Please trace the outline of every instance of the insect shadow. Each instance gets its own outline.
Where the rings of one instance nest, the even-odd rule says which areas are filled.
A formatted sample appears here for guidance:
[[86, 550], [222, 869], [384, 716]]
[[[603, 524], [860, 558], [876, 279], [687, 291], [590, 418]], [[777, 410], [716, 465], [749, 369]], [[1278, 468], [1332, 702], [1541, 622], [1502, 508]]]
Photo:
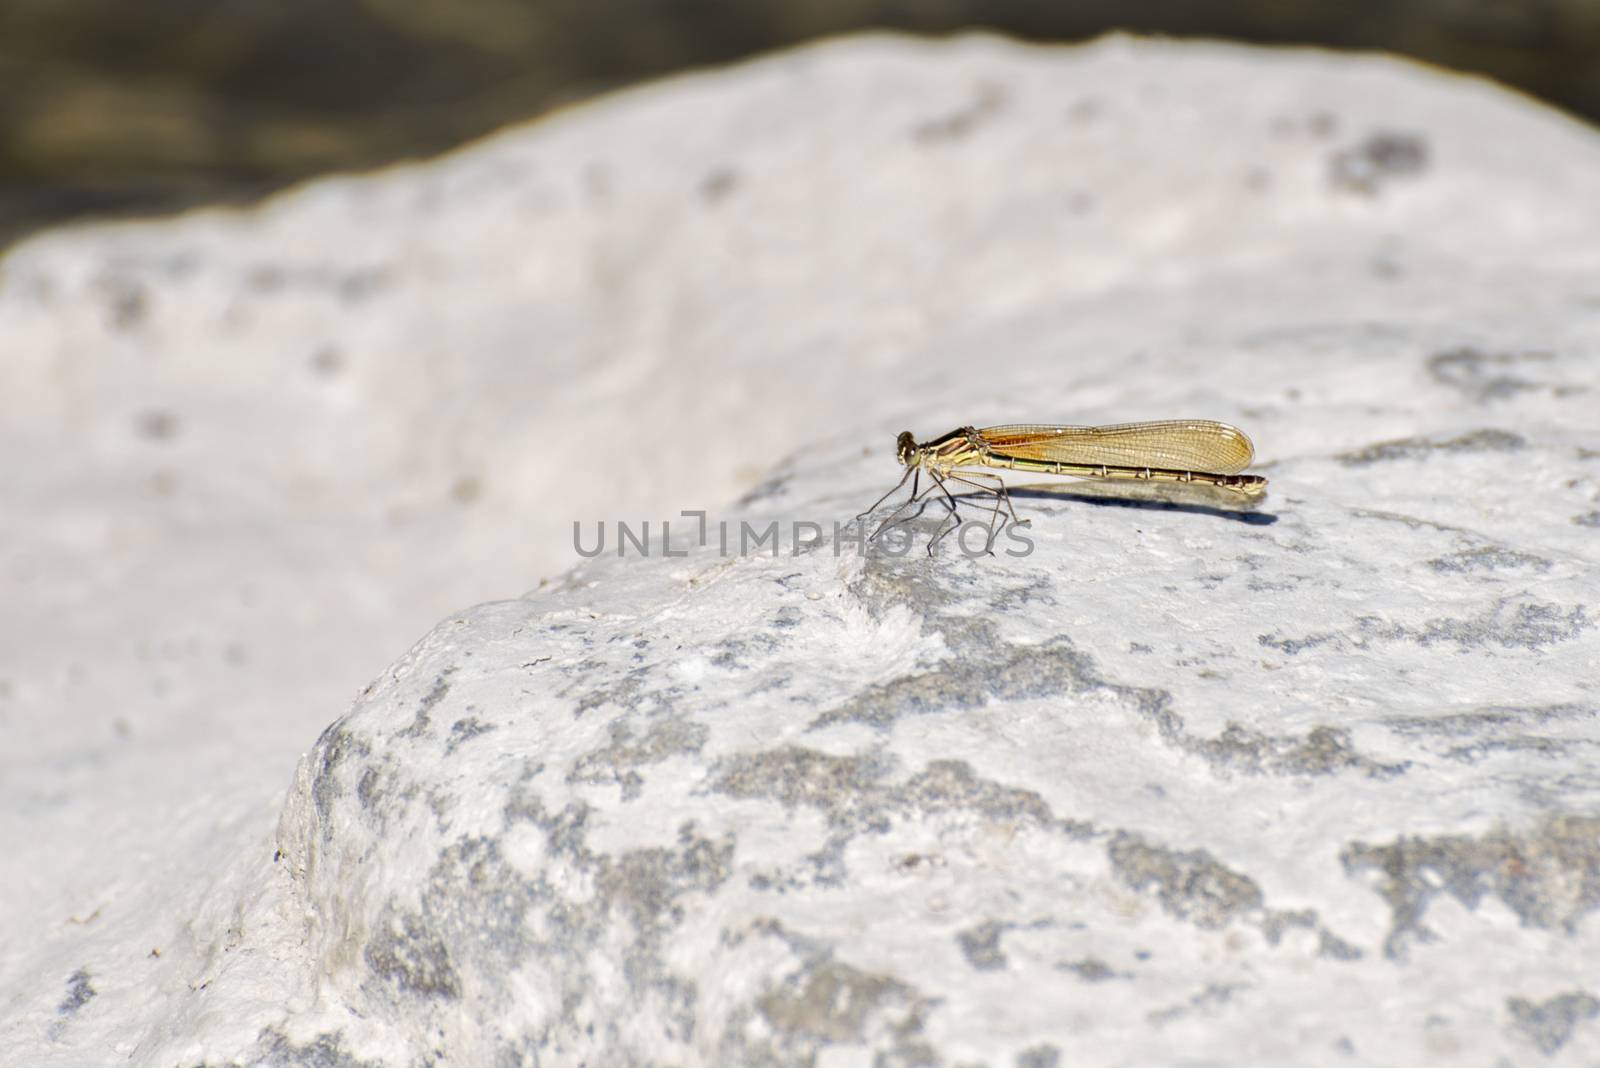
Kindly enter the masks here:
[[[1251, 508], [1227, 507], [1236, 496], [1207, 486], [1188, 484], [1118, 483], [1087, 482], [1070, 488], [1058, 484], [1008, 485], [1004, 493], [1011, 498], [1070, 502], [1153, 511], [1173, 511], [1214, 517], [1254, 526], [1268, 526], [1276, 523], [1279, 516]], [[988, 539], [984, 548], [991, 556], [998, 536], [1011, 521], [998, 505], [1007, 498], [991, 490], [952, 493], [940, 499], [932, 486], [915, 493], [884, 520], [868, 540], [875, 540], [888, 529], [907, 527], [920, 518], [930, 505], [943, 505], [947, 510], [927, 545], [930, 557], [936, 544], [962, 524], [956, 509], [969, 504], [988, 512]], [[1021, 526], [1031, 526], [1031, 520], [1020, 520]]]
[[1209, 516], [1255, 526], [1269, 526], [1278, 522], [1277, 514], [1248, 508], [1229, 507], [1214, 494], [1199, 487], [1168, 485], [1085, 483], [1078, 485], [1015, 485], [1008, 488], [1012, 498], [1046, 501], [1069, 501], [1100, 506], [1155, 511], [1172, 511]]

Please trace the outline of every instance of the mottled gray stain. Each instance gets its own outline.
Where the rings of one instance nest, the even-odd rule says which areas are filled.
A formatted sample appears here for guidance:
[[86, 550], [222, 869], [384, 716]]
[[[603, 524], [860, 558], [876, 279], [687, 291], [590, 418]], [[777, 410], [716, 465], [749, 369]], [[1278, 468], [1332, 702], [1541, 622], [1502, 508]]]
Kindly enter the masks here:
[[1541, 1053], [1550, 1056], [1559, 1051], [1571, 1039], [1579, 1024], [1600, 1017], [1600, 999], [1584, 991], [1574, 990], [1537, 1002], [1518, 997], [1507, 998], [1507, 1008], [1512, 1020], [1512, 1027], [1532, 1042]]
[[1246, 988], [1246, 984], [1234, 983], [1208, 983], [1197, 993], [1181, 1004], [1149, 1012], [1146, 1017], [1151, 1025], [1158, 1028], [1185, 1017], [1197, 1015], [1212, 1015], [1222, 1006], [1226, 1005], [1236, 992]]
[[[1036, 647], [1006, 646], [997, 639], [993, 626], [983, 621], [939, 619], [935, 624], [958, 655], [943, 660], [933, 669], [905, 676], [871, 688], [856, 697], [815, 717], [807, 729], [818, 730], [843, 722], [859, 722], [885, 729], [901, 717], [978, 708], [992, 700], [1001, 701], [1056, 697], [1103, 688], [1092, 672], [1092, 662], [1063, 639]], [[981, 649], [983, 655], [959, 655]]]
[[1461, 651], [1492, 646], [1538, 650], [1550, 645], [1575, 640], [1595, 625], [1583, 604], [1567, 606], [1537, 600], [1525, 595], [1519, 598], [1502, 598], [1478, 615], [1461, 618], [1434, 618], [1413, 626], [1390, 623], [1378, 617], [1358, 617], [1355, 622], [1359, 634], [1385, 641], [1414, 643], [1423, 647], [1441, 644], [1454, 645]]
[[1510, 399], [1527, 391], [1546, 391], [1559, 397], [1586, 392], [1589, 387], [1578, 383], [1543, 382], [1525, 377], [1519, 372], [1555, 370], [1555, 353], [1546, 351], [1508, 352], [1503, 353], [1487, 352], [1466, 346], [1431, 355], [1424, 364], [1432, 380], [1455, 390], [1468, 399], [1480, 405]]
[[1385, 718], [1382, 722], [1388, 728], [1405, 737], [1422, 737], [1473, 738], [1488, 734], [1498, 734], [1509, 728], [1525, 728], [1545, 724], [1588, 720], [1600, 717], [1600, 706], [1566, 702], [1540, 706], [1489, 706], [1468, 712], [1431, 716], [1398, 716]]
[[464, 743], [496, 729], [496, 724], [485, 723], [475, 716], [469, 716], [457, 720], [451, 726], [445, 749], [447, 755], [452, 754]]
[[728, 936], [735, 946], [748, 938], [772, 938], [783, 942], [798, 961], [781, 976], [768, 980], [749, 1006], [738, 1006], [730, 1013], [719, 1044], [723, 1063], [733, 1065], [778, 1066], [815, 1064], [819, 1054], [830, 1045], [867, 1046], [875, 1050], [874, 1064], [916, 1066], [941, 1064], [939, 1055], [924, 1035], [925, 1017], [935, 1004], [911, 984], [894, 977], [866, 971], [837, 960], [829, 946], [786, 929], [778, 920], [764, 919]]
[[1426, 566], [1441, 574], [1459, 574], [1527, 569], [1539, 572], [1548, 571], [1553, 565], [1552, 561], [1534, 554], [1522, 552], [1501, 546], [1484, 545], [1455, 552], [1426, 561]]
[[[500, 835], [458, 838], [440, 855], [417, 901], [387, 903], [364, 948], [366, 993], [421, 1012], [462, 1001], [465, 977], [534, 967], [553, 984], [542, 1027], [530, 1035], [506, 1036], [501, 1055], [507, 1064], [577, 1057], [580, 1050], [633, 1048], [615, 1021], [643, 1016], [657, 1022], [661, 1044], [705, 1042], [697, 976], [676, 974], [668, 964], [668, 947], [734, 873], [734, 837], [711, 838], [684, 822], [673, 844], [608, 854], [589, 845], [594, 810], [579, 800], [548, 808], [531, 771], [504, 807], [504, 828], [534, 827], [543, 844], [540, 864], [526, 870], [504, 860]], [[1316, 911], [1271, 909], [1256, 881], [1198, 849], [1178, 849], [1058, 814], [1040, 793], [981, 776], [964, 760], [936, 760], [911, 768], [872, 744], [847, 755], [790, 743], [709, 759], [700, 794], [817, 812], [827, 828], [819, 850], [779, 869], [737, 872], [758, 890], [779, 894], [848, 883], [847, 848], [857, 836], [891, 834], [902, 821], [935, 821], [943, 814], [1032, 827], [1078, 842], [1102, 840], [1114, 877], [1176, 919], [1208, 932], [1246, 925], [1272, 945], [1296, 931], [1327, 961], [1357, 960], [1362, 950], [1323, 927]], [[1059, 703], [1068, 716], [1087, 696], [1112, 701], [1152, 727], [1160, 743], [1201, 758], [1217, 774], [1326, 775], [1350, 772], [1381, 778], [1403, 773], [1408, 763], [1383, 763], [1356, 750], [1348, 730], [1316, 725], [1303, 734], [1270, 734], [1229, 723], [1213, 738], [1189, 732], [1169, 691], [1114, 681], [1064, 634], [1028, 646], [1004, 642], [991, 613], [971, 614], [978, 578], [916, 560], [868, 558], [863, 578], [849, 590], [874, 619], [911, 607], [944, 651], [936, 661], [813, 714], [809, 731], [850, 723], [887, 731], [906, 718], [1025, 700]], [[797, 958], [730, 1013], [724, 1035], [710, 1037], [734, 1064], [804, 1064], [835, 1042], [865, 1045], [884, 1063], [935, 1063], [922, 1023], [933, 1004], [902, 975], [867, 972], [773, 922], [761, 936], [782, 938]], [[613, 709], [602, 743], [561, 763], [566, 784], [619, 788], [624, 802], [642, 798], [648, 767], [704, 752], [712, 737], [693, 686], [660, 688], [662, 664], [642, 660], [647, 646], [621, 635], [590, 644], [596, 654], [622, 642], [634, 662], [615, 684], [584, 688], [584, 674], [614, 670], [601, 658], [562, 668], [577, 716]], [[1582, 606], [1557, 606], [1525, 598], [1504, 600], [1480, 617], [1398, 625], [1367, 617], [1353, 621], [1348, 634], [1299, 638], [1263, 634], [1261, 644], [1292, 656], [1318, 644], [1404, 641], [1454, 652], [1494, 646], [1534, 649], [1573, 638], [1593, 625]], [[368, 746], [336, 723], [313, 758], [312, 795], [326, 834], [331, 809], [350, 792], [366, 811], [393, 806], [419, 792], [402, 765], [367, 759]], [[715, 666], [735, 671], [783, 646], [808, 609], [779, 607], [764, 632], [695, 651]], [[449, 672], [440, 673], [401, 737], [435, 739], [447, 754], [494, 728], [458, 711], [447, 735], [436, 738], [431, 721], [450, 694]], [[954, 934], [957, 948], [974, 972], [999, 972], [1009, 967], [1004, 944], [1016, 921], [985, 919]], [[1471, 544], [1427, 563], [1436, 572], [1467, 575], [1511, 569], [1547, 571], [1544, 558]], [[1386, 951], [1419, 927], [1433, 877], [1400, 877], [1389, 897], [1397, 916]], [[1343, 857], [1348, 874], [1373, 866], [1404, 873], [1442, 861], [1395, 860], [1357, 842]], [[982, 607], [1025, 606], [1053, 596], [1038, 579], [986, 596]], [[1222, 986], [1151, 1016], [1156, 1024], [1224, 1002], [1234, 988]], [[1095, 957], [1056, 965], [1088, 983], [1126, 977]], [[622, 976], [627, 1007], [596, 999], [609, 984], [593, 970], [602, 957]], [[1485, 431], [1425, 448], [1515, 448]], [[438, 812], [452, 808], [456, 795], [437, 789], [425, 796]], [[1396, 721], [1397, 733], [1425, 727]]]
[[1335, 935], [1324, 927], [1319, 932], [1319, 956], [1332, 960], [1348, 962], [1362, 959], [1365, 955], [1363, 950], [1351, 943]]
[[450, 692], [450, 677], [457, 670], [453, 667], [448, 667], [441, 671], [430, 690], [421, 700], [412, 723], [397, 732], [397, 736], [414, 738], [424, 736], [431, 728], [431, 711], [441, 703]]
[[[730, 671], [751, 671], [752, 667], [745, 658], [753, 656], [763, 660], [782, 644], [779, 638], [765, 629], [744, 636], [725, 639], [706, 650], [707, 659], [713, 666]], [[773, 630], [787, 629], [787, 626], [775, 626]]]
[[321, 1033], [307, 1043], [299, 1044], [292, 1042], [280, 1031], [269, 1029], [262, 1033], [258, 1041], [260, 1049], [256, 1063], [265, 1068], [390, 1068], [381, 1062], [357, 1058], [344, 1048], [344, 1033], [336, 1031]]
[[1108, 846], [1108, 854], [1115, 875], [1129, 888], [1138, 891], [1153, 890], [1163, 910], [1174, 917], [1193, 923], [1204, 929], [1220, 929], [1236, 919], [1260, 911], [1263, 905], [1263, 894], [1254, 881], [1223, 866], [1204, 851], [1175, 851], [1149, 845], [1134, 835], [1123, 833], [1117, 835]]
[[1553, 760], [1578, 756], [1584, 751], [1592, 753], [1600, 748], [1600, 742], [1593, 739], [1568, 739], [1534, 736], [1511, 736], [1485, 740], [1467, 745], [1451, 747], [1443, 753], [1446, 758], [1468, 764], [1477, 763], [1495, 754], [1516, 753], [1530, 753]]
[[1087, 957], [1080, 960], [1059, 963], [1055, 966], [1058, 971], [1072, 972], [1085, 982], [1096, 983], [1121, 978], [1129, 978], [1125, 974], [1117, 972], [1101, 959], [1093, 957]]
[[933, 761], [914, 774], [900, 777], [893, 762], [874, 754], [841, 756], [795, 746], [727, 757], [712, 766], [707, 788], [712, 792], [744, 800], [769, 800], [787, 809], [805, 807], [819, 811], [828, 822], [827, 839], [818, 851], [802, 858], [800, 866], [752, 873], [751, 886], [783, 892], [843, 884], [849, 876], [844, 860], [845, 848], [856, 834], [888, 834], [896, 820], [925, 820], [946, 813], [970, 814], [994, 822], [1027, 824], [1080, 841], [1095, 834], [1087, 823], [1057, 817], [1039, 794], [982, 778], [962, 761]]
[[[589, 689], [577, 696], [574, 718], [579, 718], [596, 709], [608, 707], [636, 710], [646, 700], [669, 704], [684, 697], [685, 691], [678, 687], [650, 688], [661, 677], [659, 664], [645, 664], [628, 670], [618, 682], [602, 687]], [[605, 671], [607, 666], [599, 662], [590, 662], [579, 666], [580, 671]], [[562, 691], [560, 697], [573, 696], [574, 687]]]
[[1290, 656], [1321, 646], [1343, 651], [1366, 648], [1371, 642], [1411, 644], [1425, 648], [1452, 645], [1459, 652], [1491, 647], [1537, 651], [1551, 645], [1577, 640], [1596, 625], [1585, 604], [1564, 605], [1543, 601], [1524, 595], [1500, 598], [1477, 614], [1465, 617], [1438, 617], [1411, 624], [1396, 623], [1374, 615], [1355, 617], [1345, 631], [1334, 633], [1322, 631], [1295, 637], [1273, 634], [1258, 635], [1258, 644]]
[[739, 171], [731, 167], [717, 167], [707, 172], [702, 178], [698, 186], [698, 192], [702, 200], [708, 204], [716, 204], [727, 198], [739, 187], [740, 181]]
[[[528, 823], [542, 831], [546, 852], [560, 863], [542, 865], [540, 875], [519, 874], [499, 860], [497, 844], [484, 842], [484, 863], [456, 864], [448, 877], [437, 880], [439, 910], [461, 938], [504, 955], [497, 971], [513, 965], [539, 967], [560, 978], [564, 1004], [577, 1005], [591, 999], [600, 984], [590, 971], [595, 956], [618, 954], [628, 991], [628, 1015], [648, 1010], [664, 1027], [663, 1042], [689, 1042], [694, 1036], [698, 993], [695, 980], [675, 974], [664, 960], [666, 939], [690, 919], [688, 900], [709, 898], [730, 876], [735, 841], [731, 834], [715, 840], [702, 836], [691, 822], [679, 826], [675, 847], [628, 850], [614, 855], [593, 851], [587, 842], [590, 807], [576, 802], [552, 812], [532, 790], [523, 787], [505, 807], [506, 826]], [[594, 1048], [595, 1037], [567, 1021], [563, 1012], [547, 1028], [540, 1047], [553, 1056]], [[624, 1047], [616, 1018], [606, 1025], [606, 1048]], [[541, 873], [559, 869], [569, 874], [558, 886]], [[622, 1014], [623, 1005], [601, 1007], [603, 1013]], [[626, 920], [628, 934], [619, 938], [617, 920]]]
[[829, 961], [802, 971], [794, 979], [759, 998], [756, 1005], [776, 1030], [836, 1042], [860, 1041], [868, 1016], [889, 1000], [905, 1001], [912, 992], [905, 984], [883, 976], [866, 973], [844, 964]]
[[1236, 922], [1257, 927], [1270, 944], [1277, 945], [1288, 930], [1303, 929], [1318, 934], [1320, 956], [1341, 962], [1360, 959], [1361, 951], [1322, 926], [1315, 910], [1275, 910], [1267, 908], [1263, 893], [1255, 881], [1218, 863], [1206, 850], [1175, 850], [1153, 845], [1137, 835], [1123, 832], [1114, 835], [1106, 848], [1113, 873], [1124, 885], [1139, 893], [1153, 893], [1164, 913], [1205, 930], [1220, 930]]
[[143, 324], [149, 315], [151, 300], [150, 289], [140, 280], [118, 274], [109, 274], [96, 281], [96, 288], [102, 292], [106, 301], [106, 321], [111, 328], [119, 332], [131, 330]]
[[644, 779], [637, 769], [657, 764], [677, 756], [699, 753], [709, 737], [710, 727], [686, 717], [675, 715], [648, 723], [642, 735], [636, 735], [630, 716], [617, 717], [609, 726], [610, 740], [607, 745], [585, 753], [574, 762], [567, 781], [595, 785], [614, 783], [621, 788], [623, 801], [634, 801], [642, 794]]
[[66, 1017], [73, 1016], [98, 994], [90, 982], [90, 976], [86, 969], [80, 968], [68, 978], [66, 994], [56, 1008], [57, 1016]]
[[376, 764], [369, 764], [362, 771], [357, 783], [356, 796], [361, 807], [369, 812], [374, 812], [383, 798], [382, 780], [383, 774]]
[[[714, 841], [698, 835], [690, 823], [680, 828], [676, 847], [634, 850], [615, 855], [596, 853], [586, 843], [589, 808], [578, 804], [550, 813], [534, 795], [523, 792], [506, 810], [507, 824], [532, 823], [544, 833], [546, 849], [573, 878], [554, 884], [542, 874], [521, 873], [502, 857], [497, 837], [461, 838], [444, 851], [429, 874], [416, 910], [389, 903], [367, 944], [363, 958], [373, 977], [366, 986], [379, 982], [392, 999], [460, 1000], [463, 969], [492, 975], [531, 965], [559, 978], [560, 1004], [552, 1007], [538, 1047], [551, 1056], [584, 1048], [595, 1036], [567, 1020], [573, 1008], [590, 998], [598, 982], [589, 972], [591, 958], [606, 945], [621, 951], [620, 962], [635, 1010], [645, 1006], [669, 1021], [665, 1041], [688, 1042], [694, 1038], [696, 983], [669, 972], [661, 957], [666, 937], [686, 921], [685, 894], [711, 894], [728, 876], [733, 847], [732, 837]], [[617, 921], [631, 933], [619, 943]], [[616, 1015], [608, 1028], [614, 1033], [622, 1016]]]
[[434, 917], [390, 907], [384, 911], [363, 950], [363, 959], [374, 977], [392, 983], [399, 992], [427, 999], [458, 1000], [461, 995], [460, 980], [443, 937], [431, 922]]
[[1346, 467], [1365, 466], [1382, 462], [1425, 459], [1436, 454], [1467, 453], [1512, 453], [1527, 447], [1527, 440], [1519, 434], [1492, 428], [1484, 428], [1446, 439], [1414, 438], [1398, 439], [1374, 444], [1358, 450], [1337, 455], [1335, 459]]
[[340, 780], [340, 769], [348, 760], [370, 756], [371, 748], [367, 741], [347, 725], [348, 715], [336, 721], [323, 731], [313, 751], [314, 770], [311, 776], [310, 791], [324, 841], [329, 840], [334, 832], [333, 808], [345, 792]]
[[[796, 471], [793, 457], [782, 461], [764, 480], [736, 500], [733, 510], [743, 511], [755, 504], [781, 496], [788, 492], [789, 486], [795, 477]], [[691, 516], [684, 519], [684, 530], [692, 532], [694, 541], [699, 542], [700, 532], [697, 518]], [[720, 544], [720, 533], [709, 520], [705, 535], [707, 545]], [[729, 530], [729, 545], [738, 543], [738, 530]]]
[[969, 135], [1001, 111], [1006, 99], [1006, 92], [1000, 85], [984, 82], [975, 87], [970, 102], [946, 114], [919, 122], [911, 129], [911, 139], [918, 144], [929, 145], [959, 140]]
[[1059, 1049], [1052, 1044], [1042, 1043], [1028, 1048], [1018, 1053], [1013, 1061], [1015, 1068], [1059, 1068], [1062, 1062]]
[[1183, 747], [1211, 762], [1215, 767], [1252, 773], [1311, 775], [1328, 775], [1343, 771], [1357, 771], [1374, 778], [1390, 778], [1404, 773], [1411, 765], [1409, 761], [1383, 762], [1359, 753], [1352, 744], [1347, 729], [1316, 726], [1304, 736], [1268, 734], [1230, 723], [1217, 738], [1211, 739], [1186, 739]]
[[1478, 762], [1498, 753], [1529, 752], [1553, 758], [1569, 756], [1579, 750], [1594, 750], [1600, 743], [1590, 737], [1574, 737], [1552, 732], [1571, 731], [1600, 719], [1600, 706], [1572, 703], [1559, 703], [1542, 706], [1493, 706], [1469, 712], [1430, 717], [1422, 716], [1389, 717], [1381, 722], [1403, 738], [1412, 739], [1445, 758], [1469, 764]]
[[957, 933], [956, 940], [961, 951], [970, 966], [979, 971], [993, 971], [1005, 968], [1007, 959], [1001, 946], [1001, 937], [1010, 925], [992, 921], [987, 921], [974, 927]]
[[[951, 654], [927, 669], [877, 685], [813, 718], [807, 729], [812, 732], [848, 721], [886, 729], [903, 717], [982, 707], [989, 702], [1108, 695], [1154, 726], [1163, 743], [1200, 758], [1220, 773], [1323, 775], [1350, 770], [1379, 778], [1404, 773], [1407, 762], [1384, 763], [1356, 752], [1346, 730], [1318, 725], [1305, 736], [1271, 735], [1231, 723], [1214, 739], [1189, 733], [1169, 691], [1114, 682], [1103, 676], [1094, 660], [1063, 635], [1031, 647], [1006, 645], [988, 620], [937, 610], [957, 600], [954, 593], [933, 586], [902, 563], [879, 562], [853, 590], [876, 618], [894, 604], [915, 603], [924, 610], [924, 629], [939, 635]], [[1044, 595], [1027, 586], [999, 594], [1024, 600]], [[1275, 648], [1276, 639], [1263, 635], [1259, 642]], [[1305, 644], [1290, 647], [1297, 653]]]
[[1375, 872], [1381, 877], [1376, 889], [1391, 908], [1391, 927], [1385, 941], [1385, 954], [1392, 959], [1404, 960], [1411, 941], [1427, 941], [1435, 937], [1422, 921], [1433, 898], [1447, 894], [1474, 911], [1485, 897], [1497, 898], [1528, 926], [1572, 933], [1581, 918], [1600, 904], [1600, 817], [1555, 817], [1524, 833], [1497, 832], [1482, 836], [1402, 837], [1386, 846], [1352, 842], [1340, 855], [1348, 873]]
[[1294, 656], [1305, 650], [1338, 641], [1339, 635], [1329, 632], [1319, 632], [1296, 638], [1279, 638], [1269, 634], [1258, 635], [1258, 643], [1264, 647], [1274, 649], [1288, 656]]
[[1429, 161], [1428, 141], [1420, 134], [1407, 131], [1375, 131], [1357, 143], [1331, 153], [1328, 158], [1328, 181], [1337, 190], [1375, 196], [1395, 180], [1414, 178], [1426, 171]]
[[1469, 346], [1434, 354], [1426, 360], [1425, 366], [1429, 376], [1439, 383], [1452, 388], [1478, 403], [1511, 398], [1520, 392], [1536, 389], [1536, 384], [1507, 371], [1521, 362], [1517, 355], [1484, 353]]
[[994, 820], [1024, 822], [1080, 840], [1090, 837], [1094, 830], [1084, 822], [1058, 818], [1037, 792], [1007, 786], [979, 776], [963, 761], [936, 761], [902, 780], [893, 780], [894, 763], [875, 755], [841, 757], [791, 745], [763, 752], [741, 754], [716, 762], [709, 777], [711, 790], [740, 799], [768, 799], [788, 808], [803, 806], [821, 811], [832, 826], [853, 831], [887, 831], [891, 817], [935, 814], [950, 811], [968, 812]]

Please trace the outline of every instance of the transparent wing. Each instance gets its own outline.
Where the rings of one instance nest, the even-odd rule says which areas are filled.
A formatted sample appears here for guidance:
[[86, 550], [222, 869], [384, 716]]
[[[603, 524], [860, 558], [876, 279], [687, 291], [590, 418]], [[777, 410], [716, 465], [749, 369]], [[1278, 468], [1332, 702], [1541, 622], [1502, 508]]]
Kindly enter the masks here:
[[1015, 458], [1081, 464], [1160, 468], [1226, 474], [1240, 473], [1253, 459], [1253, 444], [1243, 432], [1228, 424], [1207, 420], [1167, 420], [1095, 427], [1018, 424], [984, 428], [977, 432], [996, 454]]

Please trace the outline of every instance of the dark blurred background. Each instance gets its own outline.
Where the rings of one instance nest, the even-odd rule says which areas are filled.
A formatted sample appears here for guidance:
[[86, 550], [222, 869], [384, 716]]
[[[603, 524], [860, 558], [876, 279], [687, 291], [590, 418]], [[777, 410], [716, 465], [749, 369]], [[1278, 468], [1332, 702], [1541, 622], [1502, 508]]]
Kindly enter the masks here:
[[679, 69], [720, 63], [814, 38], [872, 28], [943, 34], [978, 26], [1038, 41], [1079, 41], [1111, 30], [1390, 51], [1489, 76], [1589, 119], [1600, 117], [1600, 0], [922, 0], [132, 0], [0, 0], [0, 247], [32, 230], [71, 218], [163, 211], [199, 202], [247, 199], [322, 171], [369, 168], [402, 158], [430, 155], [488, 131], [588, 95]]

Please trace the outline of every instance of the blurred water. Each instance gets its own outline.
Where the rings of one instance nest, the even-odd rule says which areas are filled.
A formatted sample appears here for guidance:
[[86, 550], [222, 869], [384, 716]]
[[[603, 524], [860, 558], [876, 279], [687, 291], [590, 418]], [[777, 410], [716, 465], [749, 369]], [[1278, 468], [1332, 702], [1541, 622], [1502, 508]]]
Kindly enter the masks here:
[[876, 27], [939, 34], [980, 26], [1036, 40], [1081, 40], [1115, 29], [1396, 51], [1458, 69], [1482, 72], [1592, 119], [1600, 115], [1600, 2], [1589, 0], [1006, 0], [657, 0], [140, 0], [0, 0], [0, 244], [53, 222], [87, 215], [162, 210], [202, 201], [244, 199], [325, 170], [366, 169], [409, 156], [425, 155], [588, 94], [683, 68], [718, 63], [822, 36]]

